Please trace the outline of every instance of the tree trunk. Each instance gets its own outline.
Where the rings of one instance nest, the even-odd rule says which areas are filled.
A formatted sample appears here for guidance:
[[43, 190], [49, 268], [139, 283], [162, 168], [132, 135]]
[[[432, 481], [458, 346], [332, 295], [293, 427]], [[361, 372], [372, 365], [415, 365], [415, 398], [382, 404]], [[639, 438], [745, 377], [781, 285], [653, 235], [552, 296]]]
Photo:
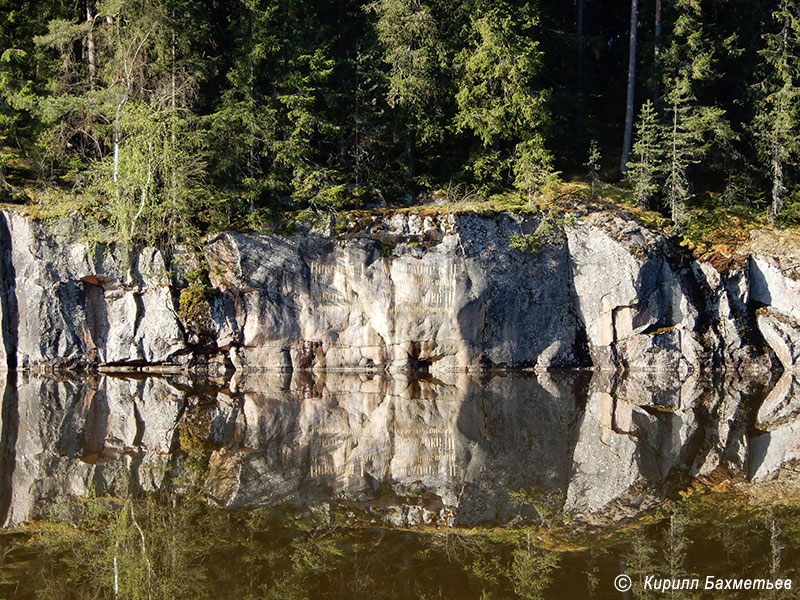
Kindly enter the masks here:
[[632, 144], [632, 135], [634, 104], [635, 74], [636, 58], [637, 33], [638, 11], [638, 0], [631, 0], [631, 13], [630, 36], [627, 93], [625, 126], [620, 168], [622, 175], [627, 174], [627, 166]]
[[781, 568], [781, 554], [784, 548], [780, 538], [781, 531], [775, 518], [774, 509], [771, 510], [767, 520], [770, 534], [770, 548], [771, 552], [770, 573], [773, 578], [777, 578]]
[[[170, 159], [174, 158], [174, 154], [176, 150], [176, 121], [177, 117], [176, 106], [176, 50], [175, 21], [174, 0], [171, 5], [171, 21], [170, 25], [171, 29], [171, 98], [170, 102], [171, 106], [170, 121], [171, 130], [170, 141], [170, 151], [172, 155]], [[176, 203], [175, 199], [176, 195], [176, 184], [175, 161], [170, 160], [170, 184], [169, 195], [172, 211], [173, 218], [174, 218]]]
[[[769, 217], [770, 223], [774, 226], [776, 218], [783, 206], [783, 196], [786, 190], [784, 182], [783, 159], [786, 151], [783, 140], [781, 125], [784, 119], [783, 110], [783, 96], [779, 93], [777, 98], [772, 143], [772, 170], [773, 174], [772, 197], [772, 204]], [[782, 32], [781, 52], [783, 56], [782, 72], [787, 73], [789, 68], [787, 57], [788, 28], [784, 21]]]
[[780, 141], [776, 139], [773, 151], [772, 162], [773, 179], [772, 192], [772, 204], [769, 217], [770, 223], [774, 225], [776, 217], [782, 209], [783, 201], [783, 195], [786, 189], [784, 183], [783, 166], [780, 157]]
[[677, 172], [679, 167], [678, 163], [677, 148], [677, 113], [678, 115], [677, 103], [673, 103], [673, 108], [672, 150], [670, 172], [670, 202], [671, 218], [674, 224], [678, 218], [678, 174]]
[[147, 174], [146, 179], [141, 191], [141, 198], [139, 207], [131, 222], [129, 236], [132, 241], [135, 231], [136, 223], [142, 214], [147, 203], [148, 193], [152, 178], [152, 146], [150, 142], [148, 142]]
[[94, 85], [96, 74], [96, 55], [95, 46], [93, 38], [93, 27], [94, 17], [91, 6], [87, 1], [86, 6], [86, 21], [89, 26], [86, 43], [87, 47], [88, 74], [89, 80], [89, 89], [94, 92]]
[[654, 75], [653, 90], [653, 104], [657, 108], [660, 92], [660, 64], [662, 24], [662, 7], [661, 0], [655, 0], [655, 15], [654, 38], [654, 67], [653, 71]]
[[407, 164], [406, 169], [404, 174], [406, 178], [413, 178], [415, 175], [415, 133], [412, 128], [406, 136], [405, 149]]
[[576, 88], [578, 108], [578, 113], [576, 121], [576, 136], [577, 148], [582, 152], [585, 142], [585, 121], [584, 98], [584, 51], [583, 28], [584, 6], [584, 0], [577, 0], [577, 75]]

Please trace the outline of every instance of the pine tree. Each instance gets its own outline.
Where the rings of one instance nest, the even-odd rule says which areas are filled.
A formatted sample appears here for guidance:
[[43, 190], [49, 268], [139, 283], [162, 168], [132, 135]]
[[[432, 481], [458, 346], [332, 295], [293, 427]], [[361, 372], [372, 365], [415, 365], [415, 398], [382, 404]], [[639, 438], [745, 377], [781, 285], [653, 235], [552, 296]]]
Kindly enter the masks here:
[[649, 208], [653, 197], [658, 190], [657, 182], [660, 174], [662, 157], [661, 130], [653, 103], [648, 100], [642, 107], [636, 127], [636, 134], [632, 152], [633, 161], [628, 163], [628, 179], [632, 183], [634, 200], [640, 207]]
[[800, 142], [798, 131], [800, 124], [800, 26], [800, 4], [795, 0], [781, 0], [764, 35], [765, 47], [761, 52], [765, 62], [765, 75], [756, 87], [757, 95], [756, 114], [753, 124], [758, 150], [764, 166], [768, 168], [771, 178], [771, 203], [768, 216], [773, 223], [783, 208], [785, 196], [787, 191], [786, 167], [796, 164]]
[[85, 169], [90, 161], [103, 157], [104, 150], [100, 132], [95, 129], [97, 123], [95, 118], [104, 100], [91, 89], [87, 65], [82, 59], [80, 50], [89, 31], [95, 24], [84, 22], [82, 13], [75, 22], [65, 18], [52, 19], [47, 25], [47, 33], [33, 38], [36, 46], [46, 52], [42, 65], [47, 73], [46, 87], [36, 104], [37, 115], [44, 127], [36, 141], [43, 159], [40, 165], [40, 177], [48, 179], [60, 169], [65, 179], [74, 183], [80, 171]]

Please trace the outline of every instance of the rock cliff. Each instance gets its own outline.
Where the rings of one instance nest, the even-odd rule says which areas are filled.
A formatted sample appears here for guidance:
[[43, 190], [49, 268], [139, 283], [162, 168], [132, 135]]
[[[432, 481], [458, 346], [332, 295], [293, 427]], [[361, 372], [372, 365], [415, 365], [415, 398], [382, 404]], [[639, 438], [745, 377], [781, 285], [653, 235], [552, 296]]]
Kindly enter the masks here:
[[[0, 212], [2, 357], [11, 368], [186, 368], [211, 364], [238, 369], [352, 369], [402, 371], [423, 367], [433, 373], [496, 367], [541, 369], [591, 367], [599, 370], [697, 372], [715, 368], [738, 370], [796, 369], [800, 359], [800, 281], [783, 259], [756, 250], [715, 261], [695, 261], [669, 240], [617, 214], [598, 212], [570, 216], [445, 214], [426, 216], [407, 214], [362, 219], [340, 232], [324, 226], [292, 235], [221, 234], [208, 241], [196, 266], [207, 272], [213, 288], [202, 296], [203, 319], [182, 319], [177, 308], [187, 262], [148, 247], [127, 252], [111, 245], [67, 241], [76, 236], [10, 211]], [[514, 239], [532, 240], [527, 250], [512, 247]]]

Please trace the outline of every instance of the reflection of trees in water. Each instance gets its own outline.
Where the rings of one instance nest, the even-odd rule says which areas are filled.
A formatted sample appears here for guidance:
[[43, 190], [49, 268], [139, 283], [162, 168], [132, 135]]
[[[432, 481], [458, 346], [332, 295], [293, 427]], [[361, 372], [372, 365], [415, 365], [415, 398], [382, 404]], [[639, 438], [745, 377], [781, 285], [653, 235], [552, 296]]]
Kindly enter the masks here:
[[688, 523], [688, 519], [680, 509], [676, 508], [670, 511], [664, 535], [663, 562], [666, 568], [666, 576], [673, 580], [676, 580], [685, 576], [684, 565], [689, 544], [686, 530]]
[[[37, 459], [15, 462], [14, 486], [23, 502], [14, 518], [47, 513], [50, 518], [24, 533], [0, 535], [0, 548], [6, 548], [2, 580], [21, 586], [22, 594], [0, 581], [0, 597], [114, 597], [115, 571], [119, 598], [173, 598], [215, 596], [251, 598], [360, 598], [447, 597], [538, 598], [566, 592], [561, 597], [606, 597], [623, 555], [635, 584], [633, 595], [645, 599], [641, 586], [647, 575], [671, 577], [732, 573], [748, 577], [792, 574], [800, 535], [788, 509], [775, 508], [769, 515], [743, 502], [709, 501], [710, 495], [690, 493], [645, 516], [636, 527], [583, 553], [548, 551], [539, 532], [557, 532], [575, 547], [573, 527], [583, 527], [580, 500], [592, 498], [598, 520], [620, 524], [689, 485], [684, 477], [691, 464], [712, 468], [734, 456], [749, 460], [744, 432], [720, 454], [719, 424], [747, 426], [739, 395], [725, 400], [737, 410], [699, 418], [706, 405], [662, 393], [656, 403], [645, 387], [632, 380], [599, 393], [584, 407], [585, 391], [574, 377], [459, 379], [456, 386], [427, 380], [397, 391], [385, 381], [360, 381], [328, 375], [313, 399], [300, 398], [298, 390], [247, 391], [238, 396], [184, 392], [161, 381], [130, 382], [109, 379], [88, 395], [97, 406], [91, 420], [83, 417], [86, 403], [64, 385], [33, 383], [23, 389], [26, 421], [40, 426], [20, 430], [19, 454]], [[467, 523], [514, 524], [490, 530], [436, 529], [420, 515], [443, 513], [446, 498]], [[330, 501], [326, 511], [267, 509], [236, 511], [213, 510], [196, 498], [253, 506], [271, 502], [313, 507]], [[379, 528], [405, 509], [427, 533]], [[67, 493], [136, 495], [137, 500], [55, 500]], [[312, 477], [312, 468], [324, 458], [335, 472]], [[138, 497], [156, 488], [158, 496]]]
[[[645, 576], [657, 574], [654, 570], [657, 564], [655, 560], [656, 550], [654, 540], [649, 536], [646, 528], [641, 527], [634, 532], [627, 556], [626, 567], [625, 571], [637, 585], [639, 589], [643, 589]], [[647, 598], [647, 595], [642, 595], [641, 598]]]
[[[706, 576], [737, 579], [746, 578], [791, 579], [797, 576], [798, 553], [800, 549], [800, 508], [793, 506], [776, 506], [761, 508], [751, 505], [749, 498], [735, 493], [695, 492], [683, 495], [680, 500], [662, 508], [655, 515], [645, 516], [640, 526], [623, 534], [626, 564], [625, 572], [632, 577], [634, 584], [632, 592], [634, 598], [645, 599], [667, 596], [676, 599], [698, 597], [696, 590], [671, 590], [667, 592], [643, 588], [648, 575], [678, 581], [684, 578], [699, 579], [699, 590], [703, 589]], [[796, 590], [773, 590], [765, 598], [796, 598]]]
[[[212, 508], [200, 499], [167, 495], [121, 500], [103, 498], [63, 500], [54, 506], [49, 519], [0, 537], [4, 557], [0, 597], [81, 599], [85, 598], [158, 599], [219, 597], [294, 600], [313, 598], [395, 599], [400, 598], [488, 598], [607, 597], [622, 556], [634, 584], [632, 598], [662, 597], [662, 592], [642, 590], [645, 576], [678, 577], [796, 577], [800, 544], [800, 509], [784, 507], [760, 510], [747, 504], [742, 498], [693, 493], [644, 518], [638, 525], [590, 541], [587, 551], [552, 550], [553, 540], [579, 547], [586, 543], [562, 524], [555, 526], [476, 530], [455, 529], [411, 531], [345, 526], [348, 514], [334, 504], [303, 512], [282, 508], [229, 511]], [[697, 592], [677, 590], [670, 598], [683, 598]], [[774, 598], [791, 597], [792, 591], [776, 591]]]
[[537, 600], [544, 597], [553, 582], [553, 576], [559, 565], [560, 555], [537, 545], [531, 528], [507, 530], [496, 530], [484, 533], [471, 532], [467, 534], [450, 531], [445, 535], [446, 557], [450, 564], [458, 565], [466, 576], [471, 590], [480, 593], [479, 598], [510, 597]]
[[558, 565], [559, 555], [538, 546], [530, 531], [497, 531], [487, 534], [443, 532], [425, 534], [364, 528], [354, 529], [335, 525], [343, 516], [327, 509], [300, 516], [288, 510], [272, 509], [232, 512], [209, 508], [203, 501], [167, 498], [69, 500], [56, 505], [52, 519], [40, 523], [24, 535], [6, 534], [7, 559], [0, 596], [13, 587], [17, 598], [90, 598], [155, 599], [218, 597], [294, 600], [331, 597], [368, 598], [480, 597], [480, 593], [527, 599], [543, 598]]

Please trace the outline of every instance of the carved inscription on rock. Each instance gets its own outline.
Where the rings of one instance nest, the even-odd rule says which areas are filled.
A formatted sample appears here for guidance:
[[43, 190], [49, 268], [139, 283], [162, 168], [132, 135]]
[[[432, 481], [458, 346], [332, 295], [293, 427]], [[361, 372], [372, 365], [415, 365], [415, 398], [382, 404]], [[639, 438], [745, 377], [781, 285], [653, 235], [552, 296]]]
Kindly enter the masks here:
[[456, 275], [456, 264], [446, 266], [383, 261], [378, 268], [335, 264], [328, 264], [311, 261], [309, 265], [311, 277], [311, 296], [315, 310], [328, 310], [346, 307], [353, 291], [377, 301], [386, 301], [398, 312], [427, 312], [450, 309], [454, 306]]

